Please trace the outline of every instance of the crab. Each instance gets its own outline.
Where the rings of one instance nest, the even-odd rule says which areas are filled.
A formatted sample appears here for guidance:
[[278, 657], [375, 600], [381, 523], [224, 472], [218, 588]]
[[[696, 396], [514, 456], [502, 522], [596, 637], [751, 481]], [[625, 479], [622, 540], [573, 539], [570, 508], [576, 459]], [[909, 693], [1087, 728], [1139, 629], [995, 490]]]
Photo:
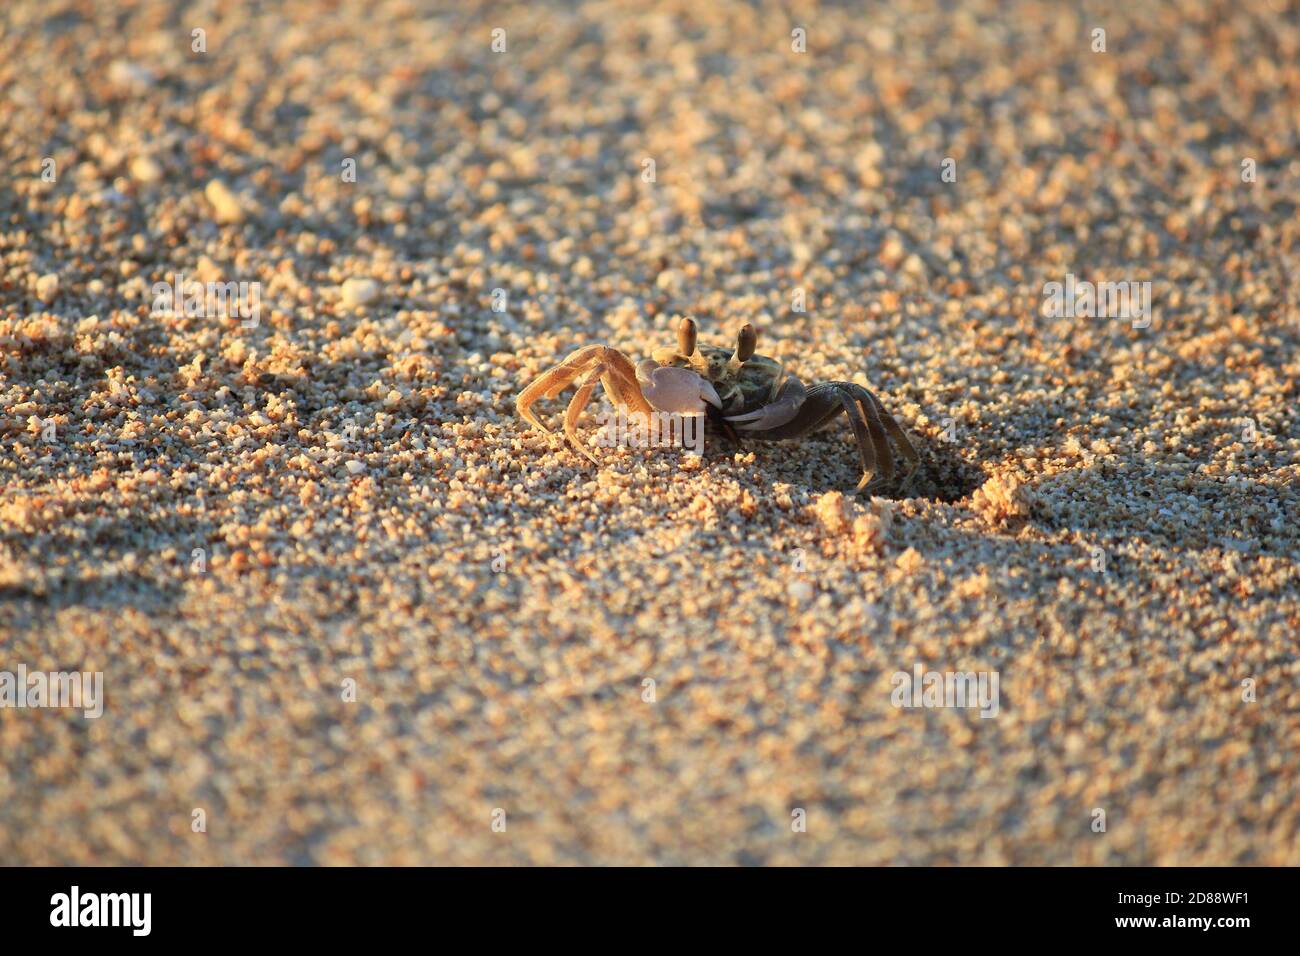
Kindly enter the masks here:
[[537, 376], [517, 397], [516, 408], [521, 417], [543, 432], [551, 433], [531, 408], [539, 398], [554, 398], [576, 381], [577, 387], [564, 415], [564, 432], [575, 449], [596, 465], [600, 463], [581, 443], [576, 426], [598, 383], [602, 385], [611, 402], [631, 416], [655, 413], [701, 414], [739, 443], [740, 436], [763, 440], [800, 439], [826, 426], [841, 413], [846, 414], [854, 434], [864, 473], [855, 491], [868, 491], [895, 476], [895, 457], [890, 448], [890, 438], [908, 464], [905, 482], [915, 472], [919, 456], [904, 430], [872, 392], [852, 382], [830, 381], [806, 386], [776, 359], [756, 353], [757, 331], [748, 323], [740, 330], [735, 349], [697, 344], [697, 322], [686, 316], [678, 324], [676, 345], [658, 348], [636, 366], [620, 351], [598, 344], [578, 348], [558, 364]]

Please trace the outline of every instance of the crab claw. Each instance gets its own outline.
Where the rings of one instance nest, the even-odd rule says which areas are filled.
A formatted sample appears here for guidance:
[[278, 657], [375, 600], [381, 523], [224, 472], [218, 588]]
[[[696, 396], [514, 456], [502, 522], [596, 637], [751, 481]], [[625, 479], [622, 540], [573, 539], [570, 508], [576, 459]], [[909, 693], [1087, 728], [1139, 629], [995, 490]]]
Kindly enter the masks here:
[[786, 424], [796, 417], [807, 395], [806, 387], [797, 379], [791, 376], [783, 384], [776, 401], [750, 412], [726, 417], [727, 421], [732, 422], [739, 431], [761, 431], [770, 430]]
[[723, 404], [713, 385], [708, 380], [701, 377], [700, 382], [700, 398], [704, 401], [709, 403], [719, 410], [722, 410]]
[[722, 401], [711, 383], [691, 369], [657, 365], [648, 360], [640, 365], [637, 370], [643, 394], [653, 407], [660, 411], [684, 414], [698, 414], [704, 411], [706, 402], [717, 408], [722, 409]]

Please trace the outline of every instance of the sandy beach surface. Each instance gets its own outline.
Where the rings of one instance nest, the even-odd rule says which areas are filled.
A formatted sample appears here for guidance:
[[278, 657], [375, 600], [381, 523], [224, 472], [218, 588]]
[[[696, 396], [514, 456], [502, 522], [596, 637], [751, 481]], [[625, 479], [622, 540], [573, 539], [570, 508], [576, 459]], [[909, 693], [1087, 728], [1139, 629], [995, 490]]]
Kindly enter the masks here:
[[[894, 2], [886, 4], [737, 2], [425, 3], [412, 0], [246, 3], [9, 0], [0, 24], [0, 673], [102, 672], [102, 717], [73, 708], [0, 706], [0, 864], [1300, 864], [1300, 414], [1300, 12], [1294, 2]], [[730, 346], [744, 322], [802, 380], [867, 385], [912, 435], [922, 461], [913, 479], [855, 497], [859, 466], [846, 419], [801, 442], [737, 445], [710, 433], [702, 458], [663, 448], [597, 448], [599, 468], [515, 415], [520, 387], [578, 346], [604, 342], [636, 360], [667, 344], [679, 315], [695, 316], [704, 342]], [[927, 671], [982, 679], [986, 706], [898, 706], [902, 687]], [[161, 303], [157, 285], [205, 284], [193, 309]], [[1123, 283], [1134, 298], [1087, 304], [1082, 283]], [[214, 304], [206, 284], [248, 283], [247, 297]], [[579, 430], [593, 437], [606, 402], [598, 390]], [[536, 407], [558, 429], [568, 394]]]

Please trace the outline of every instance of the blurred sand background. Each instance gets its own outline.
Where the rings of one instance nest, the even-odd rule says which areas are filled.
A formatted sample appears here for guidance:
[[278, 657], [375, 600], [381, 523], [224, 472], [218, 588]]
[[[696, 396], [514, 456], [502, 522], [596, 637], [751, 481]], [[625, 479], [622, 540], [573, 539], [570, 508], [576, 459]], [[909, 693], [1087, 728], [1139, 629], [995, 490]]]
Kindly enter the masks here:
[[[10, 0], [0, 23], [0, 669], [103, 670], [108, 703], [99, 721], [60, 710], [0, 710], [0, 863], [1300, 864], [1297, 343], [1300, 339], [1300, 12], [1286, 1], [766, 3], [87, 2]], [[913, 485], [855, 500], [857, 465], [846, 422], [797, 445], [709, 445], [702, 462], [661, 450], [599, 449], [599, 471], [513, 414], [520, 384], [580, 345], [602, 341], [642, 358], [688, 313], [724, 345], [745, 321], [806, 381], [846, 378], [871, 386], [915, 438], [925, 461]], [[1000, 674], [1000, 713], [892, 707], [890, 675], [915, 666]], [[1066, 278], [1152, 282], [1153, 323], [1042, 316], [1044, 284]], [[150, 287], [180, 272], [203, 281], [261, 282], [262, 320], [152, 315]]]

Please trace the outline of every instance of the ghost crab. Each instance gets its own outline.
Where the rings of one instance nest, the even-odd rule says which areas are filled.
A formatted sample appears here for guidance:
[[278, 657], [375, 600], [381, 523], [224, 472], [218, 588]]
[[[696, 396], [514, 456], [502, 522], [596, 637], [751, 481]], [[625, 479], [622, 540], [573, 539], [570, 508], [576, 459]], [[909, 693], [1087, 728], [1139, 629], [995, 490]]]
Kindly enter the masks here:
[[651, 358], [634, 365], [622, 352], [599, 344], [578, 348], [557, 365], [539, 375], [517, 396], [516, 407], [521, 417], [544, 432], [550, 432], [531, 410], [538, 398], [553, 398], [576, 381], [578, 387], [566, 410], [563, 430], [575, 449], [597, 465], [597, 460], [581, 443], [575, 427], [597, 384], [602, 384], [611, 402], [631, 415], [649, 415], [656, 411], [684, 414], [704, 414], [738, 442], [739, 434], [761, 440], [799, 439], [827, 425], [841, 413], [846, 414], [853, 431], [864, 471], [856, 491], [870, 490], [896, 474], [890, 437], [909, 464], [905, 481], [916, 469], [919, 457], [905, 432], [873, 393], [855, 383], [835, 381], [805, 385], [774, 358], [756, 354], [757, 334], [752, 325], [742, 327], [734, 349], [697, 344], [697, 325], [689, 316], [679, 322], [677, 346], [653, 349]]

